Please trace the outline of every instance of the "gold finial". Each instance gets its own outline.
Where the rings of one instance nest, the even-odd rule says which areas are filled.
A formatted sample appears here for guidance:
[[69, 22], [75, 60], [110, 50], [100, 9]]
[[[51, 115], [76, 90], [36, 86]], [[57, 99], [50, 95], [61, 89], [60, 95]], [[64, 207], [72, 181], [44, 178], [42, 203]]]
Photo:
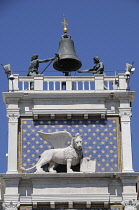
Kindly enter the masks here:
[[64, 27], [63, 30], [64, 33], [67, 33], [68, 31], [67, 27], [65, 27], [69, 24], [68, 23], [65, 18], [64, 16], [64, 21], [62, 23]]

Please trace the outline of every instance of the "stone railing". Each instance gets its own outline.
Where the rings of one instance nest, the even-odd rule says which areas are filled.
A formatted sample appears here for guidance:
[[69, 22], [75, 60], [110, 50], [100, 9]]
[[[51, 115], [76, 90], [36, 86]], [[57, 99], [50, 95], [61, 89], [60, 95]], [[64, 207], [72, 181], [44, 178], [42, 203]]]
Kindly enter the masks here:
[[[51, 76], [37, 75], [33, 77], [31, 76], [24, 76], [14, 75], [14, 79], [12, 80], [9, 79], [9, 91], [42, 91], [61, 91], [65, 90], [69, 91], [73, 90], [78, 91], [82, 90], [82, 91], [86, 90], [91, 91], [93, 90], [98, 91], [106, 90], [104, 91], [111, 90], [128, 90], [128, 79], [125, 74], [119, 74], [116, 76], [112, 76], [96, 75], [89, 77], [91, 76]], [[30, 88], [30, 84], [33, 83], [34, 89], [32, 90]]]

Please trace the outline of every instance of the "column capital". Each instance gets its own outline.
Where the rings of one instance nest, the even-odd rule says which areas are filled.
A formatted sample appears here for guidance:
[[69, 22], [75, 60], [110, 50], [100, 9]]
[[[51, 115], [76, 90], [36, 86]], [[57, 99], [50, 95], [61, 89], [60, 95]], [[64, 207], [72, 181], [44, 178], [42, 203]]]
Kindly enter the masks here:
[[18, 207], [21, 205], [19, 203], [13, 204], [13, 202], [8, 203], [10, 204], [5, 203], [7, 204], [3, 204], [3, 206], [4, 210], [18, 210]]
[[15, 122], [13, 123], [18, 122], [18, 119], [20, 115], [18, 114], [20, 113], [7, 113], [7, 115], [9, 122]]
[[124, 201], [121, 203], [124, 207], [125, 210], [136, 210], [139, 205], [139, 202], [136, 200], [130, 200], [128, 201]]
[[132, 115], [132, 113], [131, 108], [119, 108], [119, 116], [121, 117], [121, 121], [130, 121], [130, 119]]

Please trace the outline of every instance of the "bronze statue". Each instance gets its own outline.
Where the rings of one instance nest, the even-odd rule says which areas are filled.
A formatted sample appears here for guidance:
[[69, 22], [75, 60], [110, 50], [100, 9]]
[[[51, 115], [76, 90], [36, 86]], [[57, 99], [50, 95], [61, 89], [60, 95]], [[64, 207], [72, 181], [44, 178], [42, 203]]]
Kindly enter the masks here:
[[[29, 64], [29, 69], [27, 73], [27, 76], [36, 76], [34, 75], [38, 74], [38, 70], [39, 64], [40, 63], [48, 62], [55, 59], [55, 57], [48, 59], [40, 60], [38, 59], [38, 55], [34, 54], [33, 56], [32, 54], [30, 65]], [[30, 90], [34, 90], [34, 82], [30, 82]]]
[[91, 71], [92, 71], [94, 75], [95, 74], [103, 74], [104, 70], [104, 65], [100, 60], [98, 56], [97, 56], [93, 58], [94, 62], [96, 65], [91, 69], [88, 70]]
[[99, 74], [103, 74], [104, 72], [104, 66], [103, 62], [101, 62], [99, 57], [97, 56], [93, 58], [94, 62], [96, 65], [92, 68], [88, 70], [78, 70], [79, 73], [88, 73]]
[[40, 60], [38, 59], [38, 55], [34, 54], [33, 56], [32, 54], [31, 61], [29, 67], [29, 69], [27, 75], [28, 76], [33, 76], [37, 74], [38, 74], [38, 70], [39, 64], [40, 63], [48, 62], [55, 59], [55, 57], [48, 59]]

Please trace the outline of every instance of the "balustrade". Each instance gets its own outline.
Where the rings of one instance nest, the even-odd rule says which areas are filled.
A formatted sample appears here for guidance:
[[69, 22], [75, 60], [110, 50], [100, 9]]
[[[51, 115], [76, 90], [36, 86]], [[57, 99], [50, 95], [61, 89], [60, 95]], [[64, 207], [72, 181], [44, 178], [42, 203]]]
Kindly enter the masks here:
[[[33, 77], [31, 76], [24, 76], [14, 75], [14, 80], [9, 80], [9, 91], [40, 91], [38, 90], [45, 91], [64, 91], [62, 90], [71, 91], [71, 90], [78, 91], [84, 91], [86, 90], [91, 91], [96, 90], [94, 91], [106, 90], [104, 91], [111, 90], [125, 90], [125, 92], [128, 88], [128, 80], [125, 74], [118, 74], [117, 76], [112, 76], [96, 75], [89, 77], [91, 76], [61, 76], [55, 77], [57, 76], [51, 76], [37, 75]], [[30, 83], [34, 83], [34, 90], [30, 90]]]

